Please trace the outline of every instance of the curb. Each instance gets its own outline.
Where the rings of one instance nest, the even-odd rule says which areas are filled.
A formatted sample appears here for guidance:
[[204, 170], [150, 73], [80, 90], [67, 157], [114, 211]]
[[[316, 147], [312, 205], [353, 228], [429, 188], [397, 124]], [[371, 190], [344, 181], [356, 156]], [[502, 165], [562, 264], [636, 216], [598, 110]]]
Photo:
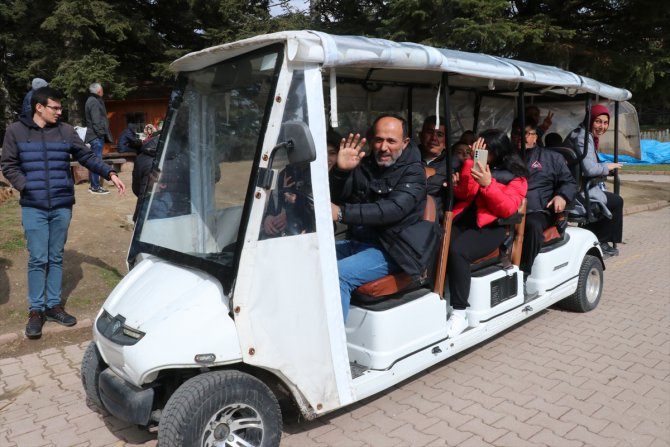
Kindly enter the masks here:
[[670, 171], [637, 171], [633, 170], [627, 171], [623, 170], [619, 170], [619, 175], [629, 175], [627, 174], [636, 175], [670, 175]]
[[[59, 325], [55, 326], [51, 325], [43, 327], [43, 335], [65, 332], [72, 330], [89, 327], [92, 327], [92, 319], [87, 318], [78, 322], [75, 326], [67, 327]], [[662, 200], [647, 204], [625, 207], [623, 213], [625, 215], [636, 214], [634, 213], [659, 209], [670, 205], [670, 201]], [[11, 332], [4, 334], [0, 334], [0, 345], [8, 344], [20, 339], [27, 339], [23, 332]]]
[[[85, 328], [91, 328], [93, 320], [90, 318], [86, 318], [77, 322], [76, 325], [68, 327], [57, 324], [58, 325], [46, 325], [43, 327], [42, 336], [52, 334], [60, 333]], [[12, 332], [0, 335], [0, 346], [11, 343], [18, 340], [28, 340], [28, 339], [23, 332]]]
[[659, 201], [653, 202], [646, 204], [632, 206], [628, 207], [624, 207], [623, 214], [628, 215], [640, 212], [659, 209], [670, 205], [670, 201], [666, 200], [661, 200]]

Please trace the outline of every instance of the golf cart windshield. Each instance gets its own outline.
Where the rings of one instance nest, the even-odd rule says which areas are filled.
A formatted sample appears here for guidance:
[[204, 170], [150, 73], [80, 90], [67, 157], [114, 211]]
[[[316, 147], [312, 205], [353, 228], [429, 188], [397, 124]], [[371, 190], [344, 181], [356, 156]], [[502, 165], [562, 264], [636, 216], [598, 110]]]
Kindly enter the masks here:
[[243, 218], [245, 201], [258, 147], [262, 144], [261, 138], [281, 61], [281, 46], [275, 45], [198, 70], [183, 74], [173, 95], [164, 135], [160, 144], [155, 167], [140, 212], [129, 259], [140, 253], [156, 254], [165, 259], [200, 268], [214, 273], [219, 277], [229, 275], [233, 266]]

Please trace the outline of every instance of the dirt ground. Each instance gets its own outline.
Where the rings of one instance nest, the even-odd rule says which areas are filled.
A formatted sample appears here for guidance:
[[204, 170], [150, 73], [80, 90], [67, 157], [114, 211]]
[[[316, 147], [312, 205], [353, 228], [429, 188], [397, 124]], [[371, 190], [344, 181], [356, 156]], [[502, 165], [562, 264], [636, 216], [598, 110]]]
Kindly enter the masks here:
[[[107, 184], [110, 194], [100, 196], [88, 193], [88, 182], [75, 186], [76, 202], [64, 254], [62, 296], [66, 303], [66, 309], [80, 320], [93, 318], [112, 289], [127, 272], [126, 256], [132, 234], [132, 225], [129, 221], [136, 203], [136, 198], [130, 190], [131, 172], [124, 167], [120, 175], [127, 188], [126, 195], [119, 196], [112, 184]], [[27, 318], [27, 278], [26, 274], [27, 256], [23, 234], [18, 196], [15, 191], [12, 197], [0, 206], [0, 334], [23, 331]], [[0, 357], [24, 353], [24, 346], [29, 350], [42, 349], [56, 343], [79, 342], [91, 336], [90, 327], [47, 335], [36, 341], [24, 339], [0, 346]], [[49, 321], [46, 325], [56, 325]]]
[[[131, 175], [127, 165], [120, 175], [128, 188], [126, 196], [120, 196], [114, 191], [107, 195], [97, 196], [88, 193], [88, 182], [76, 186], [76, 201], [64, 258], [63, 296], [67, 310], [80, 320], [93, 319], [104, 301], [113, 288], [127, 272], [126, 256], [132, 233], [132, 224], [128, 221], [137, 200], [130, 190]], [[0, 206], [0, 334], [23, 332], [27, 317], [26, 282], [27, 254], [23, 238], [18, 197], [15, 195]], [[41, 350], [51, 346], [81, 342], [91, 337], [91, 326], [75, 327], [67, 331], [46, 334], [39, 340], [28, 340], [23, 337], [9, 343], [0, 344], [0, 358]], [[621, 192], [627, 207], [654, 203], [661, 200], [670, 201], [670, 182], [627, 181], [623, 174]], [[46, 325], [57, 325], [51, 321]]]

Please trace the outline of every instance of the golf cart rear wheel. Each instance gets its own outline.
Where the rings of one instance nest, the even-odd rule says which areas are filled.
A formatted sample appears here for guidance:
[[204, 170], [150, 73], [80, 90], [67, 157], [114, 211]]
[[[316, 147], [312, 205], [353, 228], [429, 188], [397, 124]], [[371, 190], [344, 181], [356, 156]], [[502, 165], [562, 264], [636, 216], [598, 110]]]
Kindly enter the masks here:
[[578, 284], [576, 292], [558, 303], [559, 307], [568, 310], [578, 312], [587, 312], [596, 308], [601, 297], [604, 282], [602, 262], [598, 257], [586, 254], [581, 266], [578, 279]]
[[216, 371], [199, 375], [185, 382], [168, 400], [160, 420], [158, 436], [158, 443], [161, 447], [194, 446], [210, 447], [217, 445], [249, 445], [261, 447], [271, 447], [278, 446], [281, 438], [282, 422], [280, 409], [277, 399], [267, 386], [251, 375], [235, 371]]
[[95, 410], [102, 414], [106, 414], [105, 408], [101, 400], [98, 382], [100, 374], [107, 366], [104, 362], [98, 350], [94, 341], [91, 341], [86, 349], [82, 360], [81, 369], [81, 379], [88, 403], [93, 404]]

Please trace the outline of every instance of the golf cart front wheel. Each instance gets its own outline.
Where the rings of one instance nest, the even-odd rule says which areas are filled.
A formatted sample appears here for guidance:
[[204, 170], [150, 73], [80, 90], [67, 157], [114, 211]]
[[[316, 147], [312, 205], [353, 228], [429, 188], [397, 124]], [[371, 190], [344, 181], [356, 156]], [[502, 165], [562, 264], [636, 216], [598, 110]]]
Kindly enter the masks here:
[[106, 410], [101, 400], [99, 386], [98, 382], [100, 374], [107, 366], [104, 362], [100, 354], [94, 341], [91, 341], [85, 350], [81, 365], [81, 379], [88, 403], [93, 405], [95, 410], [103, 415], [106, 414]]
[[278, 446], [281, 438], [282, 422], [280, 409], [277, 399], [267, 386], [251, 375], [236, 371], [215, 371], [199, 375], [187, 381], [171, 396], [166, 405], [159, 424], [158, 443], [161, 447], [176, 447], [195, 446], [210, 447], [219, 445], [269, 447]]
[[598, 257], [586, 254], [581, 266], [578, 279], [578, 284], [576, 292], [558, 303], [561, 308], [572, 311], [585, 313], [592, 310], [597, 307], [602, 294], [604, 279], [602, 262]]

